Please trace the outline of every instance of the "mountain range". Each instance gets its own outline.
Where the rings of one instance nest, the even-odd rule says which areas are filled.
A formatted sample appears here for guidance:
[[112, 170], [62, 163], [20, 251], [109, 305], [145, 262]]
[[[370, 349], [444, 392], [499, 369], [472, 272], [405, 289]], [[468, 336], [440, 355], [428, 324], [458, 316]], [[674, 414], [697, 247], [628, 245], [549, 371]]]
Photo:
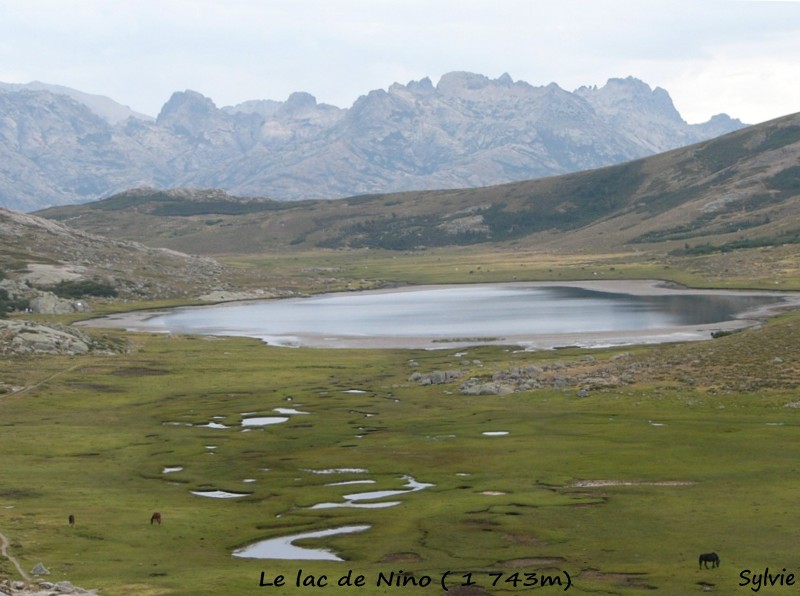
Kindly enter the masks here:
[[219, 109], [211, 99], [192, 91], [175, 92], [154, 120], [106, 98], [44, 83], [22, 85], [0, 84], [0, 206], [20, 211], [96, 200], [133, 188], [217, 188], [240, 196], [285, 199], [328, 199], [366, 194], [416, 190], [478, 187], [568, 173], [620, 163], [702, 141], [742, 128], [744, 124], [722, 113], [703, 124], [687, 125], [675, 108], [668, 93], [631, 77], [609, 80], [605, 86], [566, 91], [554, 84], [537, 87], [504, 75], [494, 80], [475, 73], [455, 72], [444, 75], [435, 86], [428, 78], [369, 92], [346, 109], [323, 104], [307, 93], [294, 93], [285, 101], [257, 100]]

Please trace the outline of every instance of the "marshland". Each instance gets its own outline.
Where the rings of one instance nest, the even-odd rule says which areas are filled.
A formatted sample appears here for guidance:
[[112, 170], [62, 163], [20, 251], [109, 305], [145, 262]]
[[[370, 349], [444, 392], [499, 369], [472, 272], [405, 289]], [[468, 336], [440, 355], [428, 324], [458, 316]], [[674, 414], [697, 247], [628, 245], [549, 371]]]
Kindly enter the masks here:
[[[283, 348], [252, 338], [140, 332], [82, 327], [85, 333], [125, 347], [108, 354], [12, 356], [3, 359], [0, 448], [5, 455], [0, 486], [0, 531], [12, 538], [11, 551], [27, 570], [44, 561], [54, 581], [63, 578], [106, 594], [303, 593], [292, 582], [298, 572], [337, 579], [351, 570], [374, 583], [381, 574], [439, 578], [448, 570], [452, 588], [467, 574], [485, 594], [517, 593], [526, 574], [554, 576], [568, 572], [575, 589], [600, 593], [636, 593], [647, 587], [678, 594], [710, 585], [723, 592], [736, 590], [740, 570], [762, 565], [791, 566], [795, 533], [796, 445], [800, 436], [797, 390], [800, 317], [787, 311], [750, 328], [703, 342], [526, 351], [515, 345], [440, 346], [436, 349]], [[283, 545], [295, 558], [240, 556], [268, 541]], [[698, 553], [720, 551], [724, 565], [714, 570], [697, 570]], [[355, 263], [338, 273], [345, 286], [349, 270], [361, 280], [373, 254]], [[570, 264], [547, 262], [556, 279], [576, 275]], [[259, 587], [262, 575], [291, 577], [284, 586]], [[408, 256], [407, 272], [425, 276], [416, 258]], [[364, 593], [364, 587], [334, 586], [335, 593]], [[398, 588], [370, 585], [370, 593], [390, 593]], [[163, 513], [162, 525], [148, 523], [153, 510]], [[521, 267], [506, 274], [523, 278], [530, 269]], [[118, 302], [98, 309], [121, 312]], [[9, 561], [0, 561], [0, 568], [13, 575]], [[71, 314], [63, 323], [87, 318]]]

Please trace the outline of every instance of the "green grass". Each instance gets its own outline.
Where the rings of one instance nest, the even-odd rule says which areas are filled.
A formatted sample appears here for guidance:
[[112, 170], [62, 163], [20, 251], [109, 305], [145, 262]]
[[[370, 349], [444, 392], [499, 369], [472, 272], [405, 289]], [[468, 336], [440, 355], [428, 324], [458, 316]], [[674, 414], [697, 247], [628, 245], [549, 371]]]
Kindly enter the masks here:
[[[24, 392], [0, 394], [0, 529], [12, 542], [11, 552], [28, 570], [41, 560], [52, 572], [49, 580], [65, 579], [109, 594], [308, 593], [293, 583], [298, 571], [337, 579], [351, 570], [366, 577], [369, 588], [329, 587], [335, 594], [396, 593], [400, 588], [374, 586], [380, 573], [406, 572], [438, 579], [449, 569], [456, 580], [467, 573], [490, 593], [516, 593], [523, 588], [504, 581], [492, 588], [489, 572], [555, 574], [567, 571], [580, 591], [625, 594], [650, 586], [667, 595], [699, 590], [698, 581], [712, 582], [721, 593], [734, 593], [741, 569], [792, 567], [796, 543], [797, 445], [800, 438], [800, 411], [782, 406], [797, 399], [789, 382], [749, 393], [717, 387], [714, 370], [727, 377], [742, 362], [746, 377], [769, 373], [759, 364], [780, 336], [787, 367], [800, 352], [794, 340], [798, 317], [787, 317], [765, 328], [686, 348], [668, 346], [628, 350], [637, 362], [672, 362], [677, 370], [703, 362], [694, 387], [660, 376], [577, 399], [574, 391], [546, 390], [502, 396], [462, 397], [457, 384], [422, 387], [408, 381], [410, 373], [466, 367], [471, 375], [545, 360], [582, 358], [581, 351], [532, 354], [501, 348], [476, 348], [457, 358], [454, 350], [421, 351], [300, 350], [272, 348], [252, 340], [130, 335], [137, 349], [121, 356], [7, 358], [0, 366], [5, 385], [30, 387]], [[267, 561], [233, 558], [232, 550], [261, 539], [353, 524], [371, 524], [369, 531], [307, 543], [334, 549], [346, 562]], [[403, 504], [389, 509], [308, 509], [317, 502], [338, 502], [349, 492], [402, 488], [404, 474], [436, 486], [399, 497]], [[275, 407], [294, 407], [310, 413], [281, 424], [241, 432], [242, 412], [272, 415]], [[714, 548], [723, 558], [720, 570], [697, 571], [696, 555]], [[246, 498], [222, 500], [193, 496], [189, 490], [248, 491]], [[268, 578], [284, 574], [290, 586], [258, 588], [262, 570]], [[363, 467], [369, 474], [313, 474], [310, 470]], [[631, 485], [575, 487], [578, 480], [624, 481]], [[375, 479], [374, 485], [324, 486], [332, 481]], [[231, 426], [227, 430], [200, 427], [211, 419]], [[163, 512], [163, 526], [149, 525], [151, 512]], [[507, 430], [508, 436], [486, 437], [482, 431]], [[183, 466], [181, 473], [161, 474], [167, 466]], [[77, 516], [76, 529], [66, 526], [69, 512]], [[13, 576], [11, 565], [0, 560], [0, 571]]]
[[268, 272], [272, 286], [301, 292], [350, 291], [398, 285], [485, 283], [523, 281], [543, 281], [556, 283], [560, 281], [651, 279], [664, 280], [694, 288], [800, 290], [800, 271], [793, 245], [779, 247], [744, 249], [730, 253], [705, 256], [680, 256], [643, 252], [615, 252], [604, 254], [566, 254], [546, 253], [521, 246], [514, 250], [480, 247], [446, 248], [404, 253], [377, 250], [317, 251], [262, 255], [241, 255], [224, 258], [225, 262], [240, 271], [243, 280], [260, 272]]

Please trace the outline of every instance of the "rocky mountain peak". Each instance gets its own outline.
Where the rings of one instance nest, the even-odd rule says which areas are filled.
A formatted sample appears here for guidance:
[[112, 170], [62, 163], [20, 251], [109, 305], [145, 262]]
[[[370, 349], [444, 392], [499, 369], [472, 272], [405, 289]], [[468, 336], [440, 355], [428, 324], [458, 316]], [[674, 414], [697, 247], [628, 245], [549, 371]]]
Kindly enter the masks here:
[[638, 111], [647, 111], [658, 114], [662, 117], [679, 122], [683, 122], [668, 93], [663, 89], [659, 87], [652, 89], [649, 85], [634, 77], [625, 78], [610, 78], [603, 87], [582, 87], [575, 91], [575, 94], [587, 100], [597, 110], [607, 115], [614, 115], [633, 110]]
[[436, 89], [443, 95], [455, 96], [486, 88], [492, 84], [492, 80], [483, 75], [469, 72], [458, 71], [445, 74], [441, 77]]
[[317, 107], [317, 99], [312, 95], [305, 92], [294, 92], [289, 96], [287, 100], [280, 109], [280, 112], [287, 114], [295, 114], [308, 111], [313, 110]]
[[163, 107], [157, 118], [156, 122], [159, 126], [172, 127], [176, 125], [183, 126], [188, 122], [199, 123], [215, 115], [219, 111], [212, 100], [195, 91], [187, 90], [182, 92], [175, 92]]
[[426, 94], [430, 93], [435, 92], [435, 88], [430, 78], [425, 76], [424, 78], [417, 81], [412, 81], [407, 84], [406, 87], [409, 91], [419, 94]]

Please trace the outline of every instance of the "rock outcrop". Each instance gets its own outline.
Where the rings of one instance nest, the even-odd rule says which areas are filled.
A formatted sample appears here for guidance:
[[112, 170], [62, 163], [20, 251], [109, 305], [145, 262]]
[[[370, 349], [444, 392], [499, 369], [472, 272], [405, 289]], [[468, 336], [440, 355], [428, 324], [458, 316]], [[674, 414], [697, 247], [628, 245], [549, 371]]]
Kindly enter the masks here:
[[0, 581], [0, 594], [11, 596], [56, 596], [63, 595], [86, 596], [98, 594], [96, 590], [88, 590], [74, 586], [71, 582], [67, 581], [53, 582], [42, 581], [36, 582], [27, 582], [5, 579]]
[[56, 354], [75, 355], [84, 354], [90, 351], [115, 352], [120, 351], [125, 348], [118, 344], [113, 346], [106, 342], [102, 343], [94, 340], [89, 336], [73, 328], [63, 326], [47, 325], [24, 320], [0, 320], [0, 353], [4, 355], [17, 354]]

